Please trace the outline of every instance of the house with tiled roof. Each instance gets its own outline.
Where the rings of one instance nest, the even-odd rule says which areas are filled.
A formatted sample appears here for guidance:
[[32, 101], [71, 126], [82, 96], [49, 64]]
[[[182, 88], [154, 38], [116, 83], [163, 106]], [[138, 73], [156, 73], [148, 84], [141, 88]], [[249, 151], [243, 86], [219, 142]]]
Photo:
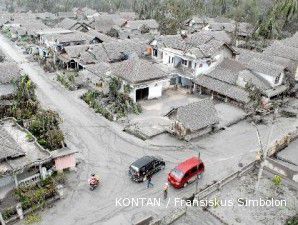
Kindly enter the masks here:
[[169, 79], [166, 73], [160, 69], [157, 65], [148, 61], [141, 59], [136, 56], [136, 57], [126, 60], [121, 62], [113, 63], [107, 73], [108, 76], [112, 76], [120, 78], [123, 82], [123, 87], [129, 86], [131, 90], [130, 93], [130, 97], [136, 102], [140, 100], [158, 98], [162, 96], [162, 92], [169, 83]]
[[117, 14], [109, 14], [105, 13], [107, 14], [102, 14], [93, 18], [91, 22], [89, 23], [90, 27], [94, 29], [99, 32], [107, 34], [112, 28], [117, 27], [121, 27], [126, 21], [126, 20], [122, 18]]
[[91, 36], [86, 33], [78, 31], [71, 31], [73, 32], [54, 33], [56, 32], [51, 33], [43, 34], [41, 38], [43, 43], [49, 48], [53, 49], [53, 51], [57, 52], [61, 51], [64, 47], [68, 46], [81, 45], [89, 44], [93, 42], [95, 38], [94, 36]]
[[56, 24], [56, 26], [54, 27], [61, 28], [67, 30], [72, 30], [74, 27], [78, 22], [77, 20], [72, 19], [68, 18], [64, 18], [60, 23]]
[[186, 30], [190, 30], [190, 32], [194, 32], [200, 30], [207, 25], [207, 21], [205, 17], [199, 16], [192, 16], [194, 17], [187, 19], [188, 20], [184, 21], [184, 25]]
[[292, 63], [293, 72], [295, 80], [298, 81], [298, 36], [297, 32], [294, 36], [281, 40], [276, 41], [264, 50], [264, 54], [273, 55], [282, 58], [290, 60]]
[[180, 138], [188, 141], [208, 133], [215, 129], [217, 124], [219, 123], [219, 118], [213, 102], [210, 98], [205, 98], [190, 104], [176, 108], [170, 111], [167, 116], [173, 121], [169, 132], [175, 135]]
[[254, 29], [252, 25], [248, 23], [244, 22], [237, 22], [233, 20], [221, 17], [211, 18], [199, 16], [195, 16], [185, 21], [184, 28], [184, 29], [190, 33], [199, 32], [203, 30], [215, 32], [216, 31], [224, 31], [230, 34], [236, 35], [237, 39], [242, 39], [252, 35]]
[[145, 38], [149, 38], [146, 40], [151, 40], [154, 36], [159, 35], [159, 24], [153, 19], [148, 19], [146, 20], [129, 20], [124, 23], [121, 27], [117, 27], [113, 28], [117, 31], [118, 38], [123, 39]]
[[263, 60], [253, 58], [255, 59], [250, 60], [247, 65], [247, 68], [253, 71], [256, 73], [268, 82], [272, 87], [276, 87], [281, 85], [283, 84], [285, 80], [286, 68], [285, 66], [279, 65]]
[[0, 188], [2, 191], [4, 187], [9, 191], [20, 186], [24, 186], [39, 182], [41, 180], [46, 178], [50, 173], [47, 168], [52, 165], [51, 170], [61, 171], [65, 168], [73, 168], [77, 165], [74, 157], [75, 151], [65, 148], [60, 149], [50, 152], [49, 150], [45, 149], [38, 144], [35, 138], [31, 141], [26, 140], [30, 134], [29, 131], [20, 126], [14, 119], [4, 119], [0, 121]]
[[78, 18], [84, 19], [87, 18], [87, 19], [91, 19], [95, 17], [100, 15], [99, 12], [96, 11], [96, 10], [86, 7], [82, 7], [84, 8], [77, 8], [73, 10], [75, 14], [77, 17]]
[[11, 38], [17, 40], [17, 39], [22, 40], [26, 39], [25, 38], [33, 40], [35, 37], [35, 32], [39, 30], [42, 30], [50, 28], [41, 21], [36, 19], [35, 17], [31, 18], [32, 17], [26, 18], [20, 17], [16, 17], [16, 18], [9, 21], [4, 24], [3, 27], [4, 30], [9, 30], [11, 35]]
[[85, 32], [88, 32], [91, 28], [89, 24], [89, 21], [79, 20], [81, 21], [74, 20], [76, 19], [64, 18], [60, 23], [56, 24], [56, 26], [55, 27], [69, 30]]
[[58, 52], [58, 58], [63, 65], [63, 67], [68, 69], [70, 68], [82, 70], [85, 65], [100, 63], [104, 62], [109, 63], [113, 63], [123, 61], [131, 58], [136, 56], [140, 57], [144, 54], [145, 50], [145, 42], [134, 40], [119, 40], [111, 38], [111, 42], [105, 42], [97, 44], [92, 43], [88, 44], [80, 45], [74, 45], [66, 46]]
[[115, 41], [115, 38], [109, 36], [105, 34], [99, 32], [93, 29], [89, 29], [86, 33], [87, 34], [90, 36], [93, 36], [95, 40], [96, 39], [97, 39], [97, 43], [110, 42]]
[[145, 20], [135, 20], [127, 21], [122, 25], [122, 29], [126, 30], [127, 32], [132, 34], [137, 33], [141, 34], [142, 33], [149, 33], [156, 34], [160, 33], [158, 31], [159, 25], [156, 20], [152, 19], [149, 19]]
[[167, 65], [169, 69], [169, 73], [177, 77], [172, 83], [178, 86], [185, 87], [192, 92], [193, 84], [193, 80], [201, 74], [220, 63], [224, 58], [233, 58], [237, 53], [231, 46], [226, 43], [215, 38], [211, 33], [201, 32], [185, 36], [177, 35], [167, 35], [158, 37], [151, 41], [147, 50], [152, 59], [160, 63]]
[[196, 84], [196, 88], [200, 94], [208, 94], [212, 96], [212, 98], [216, 98], [221, 99], [225, 101], [231, 100], [237, 103], [244, 104], [249, 103], [249, 94], [246, 90], [241, 87], [238, 87], [236, 84], [239, 72], [246, 68], [240, 63], [236, 61], [229, 59], [225, 59], [218, 65], [209, 71], [196, 78], [194, 82]]
[[103, 46], [107, 53], [110, 60], [110, 62], [114, 62], [121, 61], [125, 60], [135, 55], [139, 57], [143, 56], [146, 50], [146, 45], [145, 41], [139, 40], [130, 40], [126, 39], [128, 40], [122, 40], [111, 42], [106, 43], [102, 43]]
[[283, 66], [289, 70], [292, 74], [294, 71], [294, 67], [293, 62], [289, 59], [284, 58], [270, 54], [267, 52], [258, 52], [246, 49], [240, 48], [236, 48], [236, 50], [238, 53], [238, 55], [236, 57], [237, 61], [241, 62], [243, 64], [247, 65], [250, 61], [251, 60], [255, 58], [255, 59], [259, 59], [263, 61], [269, 62], [274, 64]]
[[231, 59], [224, 59], [222, 62], [212, 69], [197, 77], [194, 82], [197, 91], [201, 94], [208, 94], [215, 98], [225, 101], [231, 101], [241, 106], [244, 106], [250, 102], [250, 91], [247, 87], [250, 85], [260, 91], [263, 97], [262, 102], [264, 105], [268, 103], [271, 98], [281, 95], [290, 87], [285, 83], [284, 76], [285, 68], [282, 66], [273, 64], [253, 58], [248, 64], [244, 64], [238, 61]]
[[79, 86], [89, 88], [100, 91], [104, 93], [108, 93], [109, 89], [108, 84], [106, 81], [107, 79], [106, 74], [110, 68], [110, 64], [105, 62], [99, 62], [101, 63], [91, 64], [85, 65], [82, 70], [79, 71], [78, 75], [75, 79], [75, 83]]

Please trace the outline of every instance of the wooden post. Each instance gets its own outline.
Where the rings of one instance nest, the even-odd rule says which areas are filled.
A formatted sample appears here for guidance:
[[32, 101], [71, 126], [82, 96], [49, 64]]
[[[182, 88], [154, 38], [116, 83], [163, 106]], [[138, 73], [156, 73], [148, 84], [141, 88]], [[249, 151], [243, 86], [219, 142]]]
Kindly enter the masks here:
[[18, 203], [16, 207], [17, 213], [19, 217], [20, 220], [23, 220], [24, 218], [23, 210], [22, 207], [21, 203]]
[[15, 183], [15, 186], [18, 187], [18, 185], [17, 174], [14, 173], [13, 175]]

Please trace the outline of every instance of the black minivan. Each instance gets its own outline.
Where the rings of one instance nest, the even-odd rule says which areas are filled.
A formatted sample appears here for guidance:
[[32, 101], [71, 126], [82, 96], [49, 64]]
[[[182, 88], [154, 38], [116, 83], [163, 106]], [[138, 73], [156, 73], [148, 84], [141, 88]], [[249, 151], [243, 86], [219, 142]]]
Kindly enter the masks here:
[[145, 181], [146, 178], [149, 174], [150, 176], [152, 175], [160, 170], [165, 168], [165, 162], [160, 157], [150, 156], [143, 156], [143, 157], [137, 160], [130, 165], [129, 170], [129, 175], [131, 179], [137, 182], [141, 182]]

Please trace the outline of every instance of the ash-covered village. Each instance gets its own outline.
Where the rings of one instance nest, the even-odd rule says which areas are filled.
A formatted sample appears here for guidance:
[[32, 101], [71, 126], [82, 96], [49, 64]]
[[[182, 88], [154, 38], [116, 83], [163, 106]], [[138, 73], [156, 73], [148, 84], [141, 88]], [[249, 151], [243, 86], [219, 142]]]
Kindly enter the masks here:
[[0, 224], [85, 225], [298, 225], [298, 0], [73, 0], [0, 0]]

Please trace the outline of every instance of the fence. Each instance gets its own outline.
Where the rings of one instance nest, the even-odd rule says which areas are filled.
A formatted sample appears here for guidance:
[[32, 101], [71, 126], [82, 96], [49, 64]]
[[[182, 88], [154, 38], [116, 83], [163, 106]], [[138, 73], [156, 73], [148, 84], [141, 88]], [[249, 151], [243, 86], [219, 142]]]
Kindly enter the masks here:
[[258, 163], [258, 161], [254, 161], [249, 164], [245, 166], [236, 172], [226, 177], [225, 178], [210, 185], [208, 185], [203, 188], [199, 189], [197, 193], [195, 193], [195, 197], [199, 198], [197, 199], [202, 199], [215, 192], [219, 190], [224, 186], [235, 179], [238, 178], [247, 173], [254, 170], [256, 167]]
[[23, 210], [21, 205], [20, 203], [16, 205], [15, 206], [5, 210], [2, 212], [0, 212], [0, 224], [3, 225], [4, 225], [15, 222], [18, 220], [23, 219], [25, 215], [27, 215], [39, 209], [51, 204], [56, 201], [60, 199], [60, 197], [59, 195], [55, 195], [55, 196], [46, 200], [45, 204], [43, 203], [39, 205], [37, 205], [33, 208], [30, 208], [26, 210]]
[[41, 180], [40, 177], [40, 173], [36, 173], [38, 174], [35, 174], [20, 181], [18, 183], [19, 186], [25, 186], [39, 182]]

